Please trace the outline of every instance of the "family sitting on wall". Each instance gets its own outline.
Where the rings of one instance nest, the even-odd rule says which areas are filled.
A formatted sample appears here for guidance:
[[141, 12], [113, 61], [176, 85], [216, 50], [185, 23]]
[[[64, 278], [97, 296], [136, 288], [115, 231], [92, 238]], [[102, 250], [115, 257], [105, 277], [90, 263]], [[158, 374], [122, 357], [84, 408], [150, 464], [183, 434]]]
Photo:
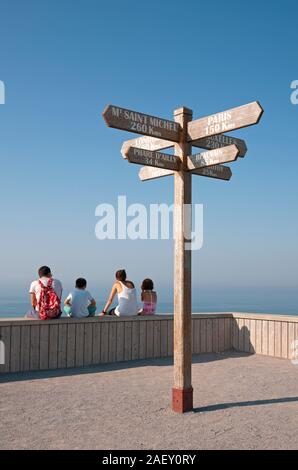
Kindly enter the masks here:
[[[102, 311], [98, 316], [111, 315], [118, 316], [151, 315], [156, 313], [157, 296], [152, 280], [147, 278], [143, 282], [141, 288], [141, 300], [144, 304], [140, 310], [138, 306], [136, 290], [133, 282], [126, 279], [126, 274], [125, 270], [118, 270], [115, 275], [116, 279], [113, 285], [108, 299]], [[42, 266], [38, 271], [39, 279], [32, 282], [29, 290], [32, 309], [26, 316], [29, 318], [38, 318], [43, 320], [59, 318], [62, 314], [61, 304], [62, 294], [62, 286], [61, 282], [52, 276], [50, 268], [46, 266]], [[87, 281], [83, 278], [78, 278], [75, 283], [75, 287], [69, 294], [64, 302], [64, 312], [68, 317], [83, 318], [94, 316], [96, 312], [96, 302], [90, 293], [87, 289]], [[118, 299], [118, 304], [115, 308], [109, 309], [117, 293]]]

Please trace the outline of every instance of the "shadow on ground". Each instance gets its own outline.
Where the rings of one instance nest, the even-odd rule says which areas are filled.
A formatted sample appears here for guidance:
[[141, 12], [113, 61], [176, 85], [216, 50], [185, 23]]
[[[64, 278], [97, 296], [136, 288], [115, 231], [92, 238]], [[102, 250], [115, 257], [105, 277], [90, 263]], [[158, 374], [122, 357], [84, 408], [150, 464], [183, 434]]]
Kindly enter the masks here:
[[263, 405], [268, 405], [281, 403], [298, 402], [298, 397], [285, 397], [281, 398], [267, 399], [262, 400], [258, 400], [239, 402], [223, 403], [206, 406], [193, 409], [192, 412], [199, 413], [216, 411], [240, 407], [247, 407]]
[[[12, 373], [0, 375], [0, 383], [25, 381], [28, 380], [35, 380], [51, 378], [72, 376], [86, 374], [98, 373], [149, 366], [163, 367], [173, 365], [173, 358], [161, 358], [159, 359], [151, 359], [131, 361], [120, 362], [72, 368], [40, 371], [36, 371]], [[230, 358], [240, 358], [250, 356], [250, 353], [245, 353], [229, 351], [222, 353], [205, 353], [197, 355], [193, 355], [192, 364], [201, 363], [205, 363], [229, 359]]]

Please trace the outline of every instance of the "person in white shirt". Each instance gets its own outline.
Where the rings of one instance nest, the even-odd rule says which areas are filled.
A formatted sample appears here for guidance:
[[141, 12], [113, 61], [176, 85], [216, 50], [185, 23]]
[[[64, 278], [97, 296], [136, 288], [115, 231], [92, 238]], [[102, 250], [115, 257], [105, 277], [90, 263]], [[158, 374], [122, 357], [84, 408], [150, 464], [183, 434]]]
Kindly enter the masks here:
[[78, 278], [75, 285], [75, 289], [69, 294], [64, 303], [64, 311], [67, 316], [78, 318], [84, 318], [90, 316], [94, 316], [96, 311], [96, 302], [92, 296], [89, 291], [86, 290], [87, 285], [87, 281], [83, 278]]
[[62, 285], [60, 281], [52, 277], [51, 269], [47, 266], [43, 266], [39, 268], [38, 273], [39, 279], [32, 282], [29, 290], [30, 298], [32, 309], [38, 313], [39, 309], [39, 302], [42, 286], [41, 288], [40, 282], [45, 286], [47, 286], [50, 279], [52, 279], [52, 287], [60, 300], [63, 292]]
[[[137, 315], [139, 310], [137, 302], [136, 291], [135, 287], [133, 282], [126, 279], [126, 272], [123, 268], [115, 273], [116, 280], [113, 285], [110, 295], [106, 304], [103, 310], [99, 316], [109, 315], [124, 316], [132, 316]], [[110, 310], [109, 309], [113, 302], [114, 298], [117, 293], [118, 299], [118, 305]]]

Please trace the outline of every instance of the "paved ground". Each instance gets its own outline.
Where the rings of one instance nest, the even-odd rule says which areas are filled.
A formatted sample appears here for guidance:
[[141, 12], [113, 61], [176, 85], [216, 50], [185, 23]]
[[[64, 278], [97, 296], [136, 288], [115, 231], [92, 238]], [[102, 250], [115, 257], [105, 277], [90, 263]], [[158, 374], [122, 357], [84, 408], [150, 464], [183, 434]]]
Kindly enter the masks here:
[[169, 360], [142, 361], [118, 364], [78, 370], [28, 374], [0, 378], [0, 449], [205, 449], [298, 449], [298, 366], [292, 365], [290, 361], [259, 356], [231, 353], [195, 356], [193, 370], [194, 400], [195, 411], [184, 415], [174, 414], [170, 408], [170, 397], [172, 382], [172, 368]]

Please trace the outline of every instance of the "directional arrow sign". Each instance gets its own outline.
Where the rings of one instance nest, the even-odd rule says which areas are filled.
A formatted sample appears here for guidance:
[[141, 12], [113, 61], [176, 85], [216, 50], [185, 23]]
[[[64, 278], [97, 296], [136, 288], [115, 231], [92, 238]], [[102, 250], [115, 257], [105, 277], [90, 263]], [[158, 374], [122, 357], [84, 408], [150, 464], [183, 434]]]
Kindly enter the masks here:
[[235, 137], [223, 134], [220, 134], [196, 140], [192, 142], [192, 145], [198, 147], [205, 149], [210, 150], [223, 147], [234, 144], [238, 147], [239, 151], [239, 157], [244, 157], [247, 151], [247, 147], [245, 141], [241, 139], [235, 138]]
[[193, 121], [188, 122], [188, 141], [192, 141], [206, 137], [223, 133], [229, 131], [253, 125], [258, 123], [263, 113], [263, 109], [258, 102], [254, 102], [235, 108]]
[[180, 131], [181, 129], [179, 123], [167, 120], [137, 112], [111, 105], [108, 105], [103, 112], [103, 117], [107, 125], [111, 127], [146, 135], [177, 142], [179, 142]]
[[163, 177], [172, 175], [175, 173], [171, 170], [168, 170], [164, 169], [156, 168], [145, 166], [140, 169], [139, 173], [139, 177], [141, 181], [144, 181]]
[[[223, 165], [217, 165], [215, 166], [198, 169], [191, 171], [192, 174], [202, 176], [209, 177], [217, 179], [225, 180], [227, 181], [231, 179], [232, 173], [230, 168]], [[170, 170], [156, 168], [146, 167], [141, 168], [139, 172], [139, 177], [141, 181], [145, 181], [159, 178], [172, 175], [175, 173]]]
[[225, 147], [216, 149], [206, 152], [196, 154], [188, 157], [187, 162], [188, 169], [191, 170], [196, 169], [213, 166], [221, 163], [225, 163], [235, 161], [239, 155], [239, 151], [236, 145], [232, 145]]
[[228, 180], [226, 181], [230, 180], [231, 176], [232, 176], [232, 172], [230, 168], [223, 165], [215, 165], [217, 166], [212, 166], [200, 169], [193, 170], [192, 173], [197, 175], [209, 177], [217, 179]]
[[130, 147], [127, 152], [126, 155], [129, 162], [139, 164], [172, 170], [176, 170], [176, 171], [180, 169], [180, 162], [181, 162], [179, 158], [173, 155], [164, 154], [159, 152], [151, 152], [153, 151], [138, 148]]
[[129, 140], [124, 142], [121, 149], [121, 153], [124, 158], [126, 158], [126, 154], [129, 147], [134, 147], [148, 150], [155, 151], [164, 149], [174, 146], [173, 142], [152, 137], [147, 136], [143, 136], [138, 138]]

